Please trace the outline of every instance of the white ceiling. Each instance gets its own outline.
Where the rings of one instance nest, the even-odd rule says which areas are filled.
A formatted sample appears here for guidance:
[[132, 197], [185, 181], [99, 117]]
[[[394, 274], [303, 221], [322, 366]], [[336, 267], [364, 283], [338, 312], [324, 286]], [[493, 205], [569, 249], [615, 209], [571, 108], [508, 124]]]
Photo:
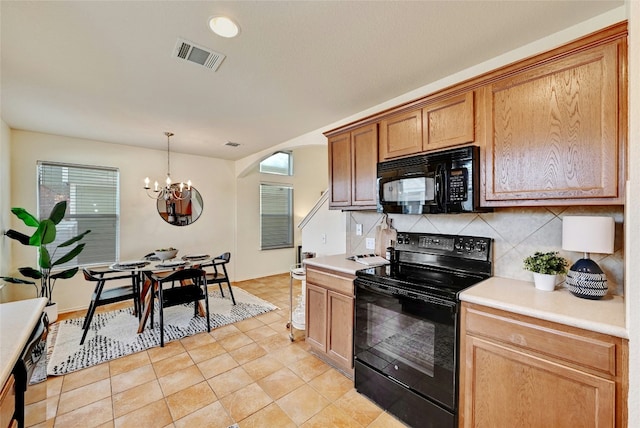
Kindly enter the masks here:
[[[236, 160], [322, 127], [461, 70], [623, 5], [623, 1], [249, 1], [0, 1], [1, 27], [1, 118], [12, 128], [165, 150], [164, 131], [173, 131], [172, 151]], [[227, 56], [216, 72], [171, 57], [179, 36]], [[208, 16], [225, 14], [238, 21], [242, 33], [232, 40], [214, 35], [207, 27]], [[242, 144], [236, 149], [224, 145], [228, 140]]]

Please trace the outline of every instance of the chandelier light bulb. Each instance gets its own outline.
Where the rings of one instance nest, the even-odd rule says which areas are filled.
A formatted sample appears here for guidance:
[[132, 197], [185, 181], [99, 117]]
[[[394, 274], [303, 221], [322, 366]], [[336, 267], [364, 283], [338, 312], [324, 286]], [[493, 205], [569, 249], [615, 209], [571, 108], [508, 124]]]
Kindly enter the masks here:
[[159, 187], [158, 181], [154, 181], [154, 194], [149, 192], [150, 188], [149, 186], [150, 180], [148, 176], [144, 180], [145, 186], [143, 188], [147, 190], [147, 194], [150, 198], [160, 200], [185, 200], [191, 198], [191, 180], [188, 180], [186, 185], [183, 181], [172, 185], [172, 180], [170, 176], [170, 137], [174, 135], [172, 132], [165, 132], [167, 139], [167, 172], [165, 182], [165, 186]]

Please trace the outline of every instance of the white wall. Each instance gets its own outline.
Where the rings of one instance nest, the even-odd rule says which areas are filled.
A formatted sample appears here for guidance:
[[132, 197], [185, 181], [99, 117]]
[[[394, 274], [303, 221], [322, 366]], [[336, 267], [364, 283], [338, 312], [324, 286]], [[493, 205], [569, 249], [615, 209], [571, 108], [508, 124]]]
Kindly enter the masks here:
[[[204, 209], [201, 218], [188, 227], [177, 227], [164, 222], [157, 213], [156, 201], [146, 197], [143, 180], [147, 176], [161, 180], [166, 176], [166, 152], [78, 139], [25, 131], [12, 130], [11, 135], [11, 205], [25, 208], [32, 213], [36, 213], [36, 161], [41, 160], [78, 164], [114, 167], [120, 170], [120, 260], [137, 259], [156, 248], [171, 246], [179, 249], [181, 254], [192, 252], [205, 252], [216, 255], [226, 251], [235, 251], [235, 182], [233, 162], [196, 156], [171, 153], [172, 177], [176, 180], [190, 178], [203, 197]], [[54, 298], [59, 304], [60, 311], [84, 307], [88, 304], [91, 288], [80, 274], [71, 279], [57, 282], [54, 292]], [[11, 241], [12, 257], [11, 274], [15, 274], [18, 266], [35, 266], [35, 249]], [[9, 285], [12, 300], [33, 297], [33, 290], [22, 286]], [[12, 228], [30, 232], [18, 219], [12, 219]], [[233, 279], [235, 266], [232, 259], [230, 274]], [[3, 236], [3, 245], [9, 239]], [[163, 142], [160, 135], [159, 146]]]
[[348, 214], [338, 210], [328, 210], [328, 198], [324, 202], [302, 230], [302, 252], [314, 252], [316, 257], [346, 253], [347, 231], [347, 226], [346, 221]]
[[328, 181], [328, 155], [326, 145], [293, 148], [294, 175], [290, 177], [258, 173], [258, 163], [248, 166], [237, 179], [237, 241], [238, 245], [236, 261], [243, 269], [237, 271], [237, 280], [241, 280], [287, 272], [292, 264], [296, 262], [297, 248], [276, 249], [260, 251], [259, 192], [259, 186], [261, 182], [272, 183], [285, 183], [292, 184], [294, 188], [294, 243], [296, 247], [301, 243], [301, 232], [296, 226], [315, 204], [322, 191], [326, 190]]
[[[10, 210], [11, 206], [10, 201], [11, 190], [10, 171], [10, 130], [4, 121], [0, 121], [0, 276], [8, 275], [11, 263], [10, 240], [4, 237], [4, 232], [10, 228], [11, 217]], [[9, 294], [2, 284], [0, 284], [0, 303], [7, 301], [5, 294]]]

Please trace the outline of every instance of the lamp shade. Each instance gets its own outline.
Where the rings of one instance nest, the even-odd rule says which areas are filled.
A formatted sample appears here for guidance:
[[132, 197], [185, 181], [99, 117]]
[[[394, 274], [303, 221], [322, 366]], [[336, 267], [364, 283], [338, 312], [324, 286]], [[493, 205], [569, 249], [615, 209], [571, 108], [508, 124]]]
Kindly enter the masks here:
[[615, 223], [613, 217], [599, 216], [564, 216], [562, 222], [562, 247], [564, 250], [588, 253], [595, 253], [610, 254], [614, 252], [614, 245]]

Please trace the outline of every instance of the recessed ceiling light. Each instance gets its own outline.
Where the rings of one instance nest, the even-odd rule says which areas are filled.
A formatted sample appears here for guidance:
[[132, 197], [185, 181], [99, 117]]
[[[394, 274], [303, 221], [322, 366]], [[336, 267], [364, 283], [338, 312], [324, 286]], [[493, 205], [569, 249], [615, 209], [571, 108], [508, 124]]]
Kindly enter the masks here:
[[237, 36], [239, 33], [239, 27], [234, 21], [227, 17], [223, 16], [214, 16], [209, 19], [209, 26], [212, 31], [216, 34], [222, 37], [231, 38]]

